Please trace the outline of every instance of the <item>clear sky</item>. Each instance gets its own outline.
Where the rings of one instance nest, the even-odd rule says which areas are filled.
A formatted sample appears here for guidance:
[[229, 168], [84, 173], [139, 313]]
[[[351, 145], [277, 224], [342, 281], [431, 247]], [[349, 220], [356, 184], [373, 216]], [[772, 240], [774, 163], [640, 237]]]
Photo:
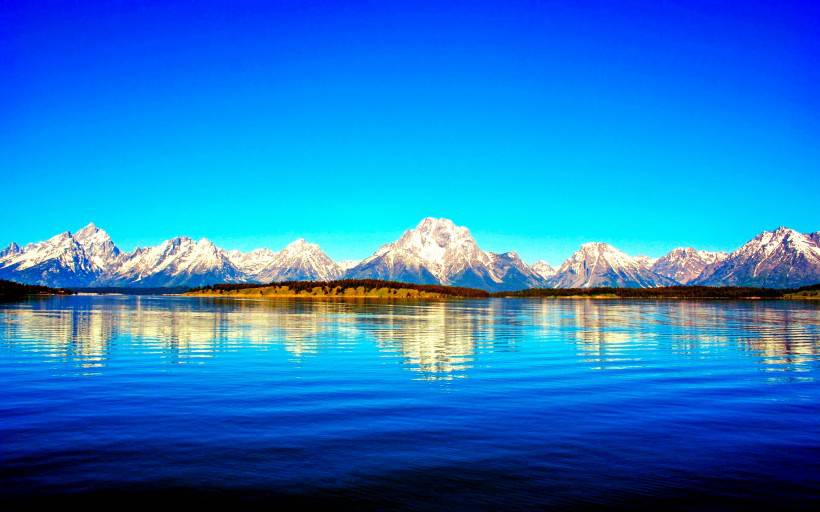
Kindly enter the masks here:
[[764, 229], [785, 225], [804, 231], [820, 230], [820, 6], [819, 2], [612, 1], [325, 2], [311, 1], [251, 2], [48, 2], [0, 2], [0, 188], [2, 195], [1, 245], [34, 241], [95, 221], [125, 250], [180, 235], [210, 238], [226, 248], [280, 247], [299, 235], [321, 244], [334, 259], [364, 257], [426, 216], [444, 216], [470, 228], [483, 248], [495, 251], [515, 249], [527, 260], [542, 258], [558, 264], [585, 240], [607, 241], [630, 253], [658, 255], [678, 245], [731, 250]]

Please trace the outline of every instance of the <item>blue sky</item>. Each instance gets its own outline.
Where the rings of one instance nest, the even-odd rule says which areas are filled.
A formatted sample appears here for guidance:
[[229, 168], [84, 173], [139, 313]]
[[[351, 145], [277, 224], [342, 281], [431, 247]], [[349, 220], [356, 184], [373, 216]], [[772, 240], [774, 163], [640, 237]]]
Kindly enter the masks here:
[[298, 1], [266, 2], [7, 2], [0, 4], [0, 174], [5, 222], [0, 223], [0, 244], [35, 241], [94, 220], [126, 250], [178, 235], [205, 236], [228, 248], [280, 247], [299, 235], [321, 244], [335, 259], [364, 257], [426, 216], [444, 216], [469, 227], [485, 250], [517, 250], [529, 261], [540, 257], [557, 264], [584, 241], [604, 240], [632, 253], [658, 255], [678, 245], [731, 250], [764, 229], [785, 225], [804, 231], [820, 230], [820, 7], [814, 2], [549, 2], [314, 2]]

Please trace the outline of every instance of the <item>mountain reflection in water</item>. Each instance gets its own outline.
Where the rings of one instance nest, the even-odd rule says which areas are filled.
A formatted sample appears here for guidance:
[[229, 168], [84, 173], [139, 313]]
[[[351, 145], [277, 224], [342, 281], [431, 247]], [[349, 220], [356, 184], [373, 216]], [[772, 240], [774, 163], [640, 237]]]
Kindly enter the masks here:
[[148, 351], [161, 352], [163, 364], [186, 364], [204, 361], [249, 345], [284, 348], [296, 359], [318, 355], [328, 346], [344, 347], [367, 339], [384, 354], [399, 356], [405, 367], [430, 379], [467, 377], [477, 354], [516, 351], [521, 337], [539, 338], [544, 342], [571, 341], [584, 364], [602, 370], [641, 366], [641, 357], [634, 357], [636, 348], [663, 350], [688, 358], [705, 358], [718, 347], [735, 346], [773, 370], [799, 372], [818, 358], [818, 310], [814, 305], [773, 301], [726, 302], [491, 299], [475, 301], [393, 302], [342, 300], [249, 300], [111, 296], [107, 297], [59, 297], [7, 305], [0, 309], [4, 341], [16, 349], [42, 354], [45, 358], [74, 363], [90, 374], [107, 363], [113, 340], [128, 338]]
[[820, 305], [808, 302], [766, 301], [643, 301], [506, 299], [411, 302], [324, 300], [245, 300], [178, 297], [68, 296], [0, 304], [0, 504], [47, 496], [63, 507], [70, 496], [125, 501], [186, 497], [186, 501], [243, 500], [356, 509], [520, 509], [610, 505], [658, 509], [720, 507], [815, 508], [820, 497], [820, 389], [818, 360]]

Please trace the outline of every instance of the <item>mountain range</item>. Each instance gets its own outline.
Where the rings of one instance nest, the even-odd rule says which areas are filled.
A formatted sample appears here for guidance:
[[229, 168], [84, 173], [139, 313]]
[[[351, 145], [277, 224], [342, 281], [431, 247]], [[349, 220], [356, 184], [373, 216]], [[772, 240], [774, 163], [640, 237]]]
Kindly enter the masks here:
[[599, 242], [586, 243], [557, 268], [542, 260], [527, 265], [515, 252], [495, 253], [482, 250], [468, 230], [447, 219], [425, 218], [415, 228], [407, 230], [398, 240], [381, 246], [371, 256], [360, 261], [335, 262], [316, 244], [298, 239], [279, 251], [263, 248], [248, 252], [222, 249], [207, 239], [196, 240], [186, 237], [176, 237], [152, 247], [138, 248], [129, 254], [120, 250], [105, 231], [91, 223], [74, 233], [66, 231], [47, 240], [22, 246], [12, 243], [0, 252], [0, 278], [24, 283], [61, 287], [98, 287], [107, 286], [142, 287], [199, 286], [218, 283], [264, 283], [294, 280], [328, 280], [344, 278], [374, 278], [425, 284], [440, 284], [503, 291], [540, 287], [571, 288], [609, 287], [652, 287], [676, 285], [796, 287], [820, 282], [820, 232], [805, 234], [785, 227], [763, 232], [730, 254], [678, 247], [659, 259], [628, 255], [608, 244]]

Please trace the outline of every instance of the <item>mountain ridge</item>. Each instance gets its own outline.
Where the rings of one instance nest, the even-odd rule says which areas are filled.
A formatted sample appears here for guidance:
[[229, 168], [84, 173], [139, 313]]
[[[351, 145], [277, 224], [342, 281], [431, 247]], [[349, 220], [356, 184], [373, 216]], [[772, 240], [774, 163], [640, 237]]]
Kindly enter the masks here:
[[46, 240], [20, 246], [13, 242], [0, 252], [0, 278], [31, 284], [59, 287], [182, 287], [205, 286], [220, 283], [265, 283], [285, 281], [329, 281], [341, 279], [381, 279], [420, 284], [470, 287], [495, 292], [537, 288], [593, 288], [602, 287], [647, 288], [680, 285], [729, 286], [761, 286], [777, 288], [791, 288], [820, 283], [820, 232], [803, 233], [784, 227], [762, 232], [731, 253], [704, 251], [689, 247], [676, 248], [659, 258], [631, 256], [604, 242], [585, 243], [557, 268], [541, 260], [527, 265], [515, 251], [496, 253], [483, 250], [466, 227], [458, 226], [449, 219], [427, 217], [394, 241], [381, 246], [370, 256], [358, 261], [336, 262], [316, 244], [300, 238], [278, 251], [262, 248], [246, 252], [220, 248], [206, 238], [196, 240], [183, 236], [175, 237], [154, 246], [137, 248], [130, 252], [122, 252], [105, 231], [91, 223], [76, 232], [64, 231]]

